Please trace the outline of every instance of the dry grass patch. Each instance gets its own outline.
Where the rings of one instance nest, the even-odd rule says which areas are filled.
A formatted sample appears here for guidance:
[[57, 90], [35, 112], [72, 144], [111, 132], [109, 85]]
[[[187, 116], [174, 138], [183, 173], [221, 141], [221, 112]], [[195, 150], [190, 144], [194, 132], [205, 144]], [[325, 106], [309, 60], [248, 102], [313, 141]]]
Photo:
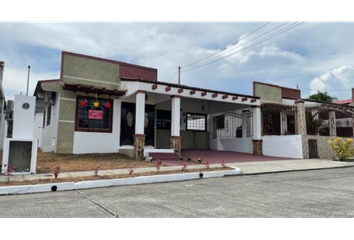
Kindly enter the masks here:
[[234, 170], [233, 168], [227, 167], [223, 167], [221, 168], [215, 168], [195, 169], [191, 169], [183, 171], [161, 171], [142, 173], [135, 173], [132, 175], [125, 174], [115, 175], [109, 175], [99, 176], [101, 175], [96, 176], [92, 175], [93, 176], [80, 177], [60, 178], [56, 179], [54, 178], [33, 180], [31, 181], [17, 181], [13, 180], [8, 183], [6, 182], [0, 182], [0, 186], [10, 186], [29, 185], [33, 185], [51, 183], [72, 182], [76, 182], [92, 180], [116, 179], [123, 178], [128, 178], [142, 176], [160, 175], [171, 174], [183, 173], [200, 172], [221, 171], [226, 170]]
[[37, 163], [37, 173], [48, 173], [53, 172], [55, 167], [59, 166], [61, 172], [69, 172], [86, 171], [90, 171], [98, 167], [101, 170], [119, 169], [128, 168], [134, 165], [138, 168], [141, 167], [152, 167], [155, 165], [153, 163], [142, 161], [137, 161], [127, 156], [118, 153], [106, 154], [82, 154], [78, 155], [70, 154], [66, 154], [44, 153], [38, 152]]

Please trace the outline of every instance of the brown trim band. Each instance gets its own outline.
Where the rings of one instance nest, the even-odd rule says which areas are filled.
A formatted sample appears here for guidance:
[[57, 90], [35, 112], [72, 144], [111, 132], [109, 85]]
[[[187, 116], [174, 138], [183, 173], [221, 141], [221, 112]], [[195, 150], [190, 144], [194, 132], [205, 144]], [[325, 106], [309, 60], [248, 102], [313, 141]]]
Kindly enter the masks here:
[[66, 90], [76, 92], [95, 93], [100, 95], [100, 94], [112, 96], [124, 96], [126, 91], [127, 90], [119, 90], [115, 89], [113, 90], [109, 90], [105, 88], [99, 88], [92, 86], [76, 84], [69, 84], [65, 83], [63, 86], [63, 89]]
[[182, 98], [182, 96], [178, 95], [171, 95], [170, 98]]
[[172, 136], [169, 138], [174, 139], [181, 139], [183, 137], [179, 136]]
[[140, 93], [147, 94], [147, 91], [143, 90], [138, 90], [134, 93], [136, 94]]
[[143, 134], [134, 134], [133, 137], [145, 137], [147, 135]]
[[263, 142], [263, 140], [261, 139], [252, 139], [252, 142]]
[[260, 97], [235, 93], [220, 91], [195, 87], [184, 85], [180, 85], [172, 83], [157, 81], [159, 82], [153, 82], [149, 80], [147, 80], [136, 78], [131, 78], [123, 77], [122, 76], [121, 81], [141, 82], [145, 83], [162, 85], [167, 86], [178, 88], [178, 89], [183, 88], [186, 90], [190, 90], [190, 95], [196, 94], [194, 93], [197, 91], [206, 92], [210, 93], [225, 94], [232, 96], [245, 97], [249, 98], [253, 98], [260, 99]]

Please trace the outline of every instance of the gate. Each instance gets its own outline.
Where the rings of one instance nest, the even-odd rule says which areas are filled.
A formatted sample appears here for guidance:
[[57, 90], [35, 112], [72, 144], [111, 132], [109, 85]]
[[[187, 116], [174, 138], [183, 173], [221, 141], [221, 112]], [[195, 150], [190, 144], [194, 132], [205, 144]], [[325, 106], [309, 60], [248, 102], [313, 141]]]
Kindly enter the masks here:
[[245, 137], [251, 137], [252, 135], [252, 113], [247, 113], [246, 118], [246, 126], [242, 126], [242, 114], [238, 114], [233, 112], [227, 112], [223, 114], [218, 116], [213, 117], [213, 138], [243, 138], [242, 134], [243, 134], [242, 128], [245, 127], [247, 128], [247, 136]]
[[308, 139], [309, 154], [309, 158], [319, 158], [318, 154], [317, 139]]

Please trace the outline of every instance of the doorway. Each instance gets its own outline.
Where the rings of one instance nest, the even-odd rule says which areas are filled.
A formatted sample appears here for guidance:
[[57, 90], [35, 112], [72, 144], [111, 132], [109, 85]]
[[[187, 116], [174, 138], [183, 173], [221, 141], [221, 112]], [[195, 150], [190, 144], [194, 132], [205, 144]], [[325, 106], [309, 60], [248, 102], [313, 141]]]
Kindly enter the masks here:
[[[135, 114], [136, 104], [134, 103], [122, 102], [121, 115], [121, 124], [120, 141], [120, 145], [134, 145], [135, 123]], [[145, 146], [154, 146], [154, 140], [155, 110], [155, 105], [145, 105], [144, 131], [145, 137]]]

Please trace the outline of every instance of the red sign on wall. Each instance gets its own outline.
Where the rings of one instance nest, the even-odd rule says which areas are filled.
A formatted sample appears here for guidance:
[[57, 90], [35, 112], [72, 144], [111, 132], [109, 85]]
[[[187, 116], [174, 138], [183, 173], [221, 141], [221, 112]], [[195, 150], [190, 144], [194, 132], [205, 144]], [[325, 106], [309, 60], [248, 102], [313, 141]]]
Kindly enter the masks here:
[[101, 110], [89, 110], [88, 115], [88, 119], [101, 120], [103, 119], [103, 111]]

